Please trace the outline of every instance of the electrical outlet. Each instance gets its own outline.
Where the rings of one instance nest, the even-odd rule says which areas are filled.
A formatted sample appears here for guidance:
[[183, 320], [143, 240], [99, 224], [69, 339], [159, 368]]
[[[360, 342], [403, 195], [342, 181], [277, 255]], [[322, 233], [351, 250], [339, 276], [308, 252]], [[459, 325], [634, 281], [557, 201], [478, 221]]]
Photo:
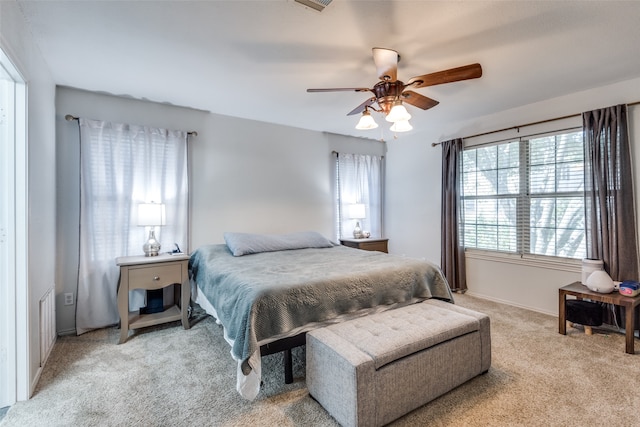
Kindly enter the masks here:
[[74, 303], [73, 293], [65, 293], [64, 296], [64, 305], [68, 306], [69, 305], [73, 305]]

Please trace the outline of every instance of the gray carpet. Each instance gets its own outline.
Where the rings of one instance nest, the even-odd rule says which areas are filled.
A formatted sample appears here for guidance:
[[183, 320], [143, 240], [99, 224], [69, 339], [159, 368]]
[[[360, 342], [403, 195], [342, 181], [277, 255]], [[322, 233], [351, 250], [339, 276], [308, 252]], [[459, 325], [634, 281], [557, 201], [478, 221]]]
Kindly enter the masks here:
[[[177, 323], [137, 331], [124, 345], [117, 345], [119, 330], [112, 328], [96, 331], [77, 337], [59, 337], [32, 399], [15, 404], [0, 422], [0, 426], [171, 426], [192, 425], [215, 426], [336, 426], [335, 421], [307, 393], [304, 378], [304, 349], [295, 352], [294, 383], [285, 386], [279, 354], [265, 358], [263, 365], [263, 388], [254, 403], [243, 400], [235, 390], [235, 367], [220, 328], [211, 318], [200, 313], [196, 315], [191, 329], [186, 331]], [[493, 360], [490, 371], [396, 421], [394, 426], [639, 426], [637, 411], [640, 406], [640, 354], [624, 354], [624, 336], [595, 329], [593, 336], [586, 336], [582, 329], [569, 329], [566, 337], [557, 333], [557, 318], [464, 295], [456, 294], [456, 302], [462, 306], [486, 313], [491, 317]]]

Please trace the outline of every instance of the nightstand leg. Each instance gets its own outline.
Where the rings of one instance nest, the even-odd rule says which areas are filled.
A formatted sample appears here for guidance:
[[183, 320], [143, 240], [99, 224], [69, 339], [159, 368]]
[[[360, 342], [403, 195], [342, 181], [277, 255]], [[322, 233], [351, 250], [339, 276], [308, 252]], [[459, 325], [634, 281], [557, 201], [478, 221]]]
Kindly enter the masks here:
[[626, 341], [625, 352], [629, 354], [635, 354], [634, 345], [635, 313], [635, 309], [630, 305], [625, 305], [625, 323]]
[[180, 305], [182, 320], [182, 324], [184, 329], [189, 329], [190, 327], [189, 321], [190, 303], [190, 283], [188, 277], [188, 272], [184, 268], [181, 288], [181, 292]]
[[128, 329], [121, 329], [120, 338], [118, 344], [120, 344], [125, 343], [128, 337]]
[[566, 305], [566, 295], [561, 289], [559, 292], [559, 333], [565, 335], [566, 335], [566, 311], [565, 313]]
[[118, 310], [120, 318], [120, 338], [118, 344], [121, 344], [127, 341], [128, 336], [129, 326], [128, 319], [129, 321], [128, 302], [128, 279], [120, 277], [120, 282], [118, 288], [117, 298], [118, 306]]

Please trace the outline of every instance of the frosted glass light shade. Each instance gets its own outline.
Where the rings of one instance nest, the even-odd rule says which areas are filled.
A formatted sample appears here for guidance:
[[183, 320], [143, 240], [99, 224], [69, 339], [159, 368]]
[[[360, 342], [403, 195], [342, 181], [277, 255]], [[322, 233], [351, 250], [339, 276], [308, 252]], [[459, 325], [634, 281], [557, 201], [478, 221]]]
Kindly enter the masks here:
[[390, 128], [391, 132], [405, 132], [409, 131], [413, 129], [412, 125], [410, 124], [408, 120], [401, 120], [403, 121], [398, 121], [393, 124]]
[[399, 121], [407, 121], [412, 117], [403, 105], [401, 101], [395, 101], [394, 105], [386, 117], [387, 121], [395, 123]]
[[165, 205], [158, 203], [144, 203], [138, 205], [138, 226], [160, 226], [165, 225]]
[[368, 110], [365, 110], [358, 123], [356, 126], [356, 129], [361, 130], [365, 130], [374, 129], [378, 127], [378, 125], [375, 121], [371, 115]]

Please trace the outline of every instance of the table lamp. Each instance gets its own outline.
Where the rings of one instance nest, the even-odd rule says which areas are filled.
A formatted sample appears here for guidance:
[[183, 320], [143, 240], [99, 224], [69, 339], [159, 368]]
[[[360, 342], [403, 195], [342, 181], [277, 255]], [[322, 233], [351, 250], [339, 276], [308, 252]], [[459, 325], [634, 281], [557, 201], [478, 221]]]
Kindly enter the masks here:
[[366, 218], [365, 211], [365, 204], [353, 204], [349, 206], [349, 218], [358, 220], [355, 227], [353, 231], [353, 236], [358, 239], [360, 238], [364, 238], [363, 232], [360, 226], [359, 220]]
[[165, 205], [160, 203], [152, 203], [143, 203], [138, 205], [138, 226], [150, 227], [149, 232], [148, 239], [143, 246], [143, 250], [146, 256], [158, 256], [161, 246], [155, 236], [155, 227], [165, 225]]

